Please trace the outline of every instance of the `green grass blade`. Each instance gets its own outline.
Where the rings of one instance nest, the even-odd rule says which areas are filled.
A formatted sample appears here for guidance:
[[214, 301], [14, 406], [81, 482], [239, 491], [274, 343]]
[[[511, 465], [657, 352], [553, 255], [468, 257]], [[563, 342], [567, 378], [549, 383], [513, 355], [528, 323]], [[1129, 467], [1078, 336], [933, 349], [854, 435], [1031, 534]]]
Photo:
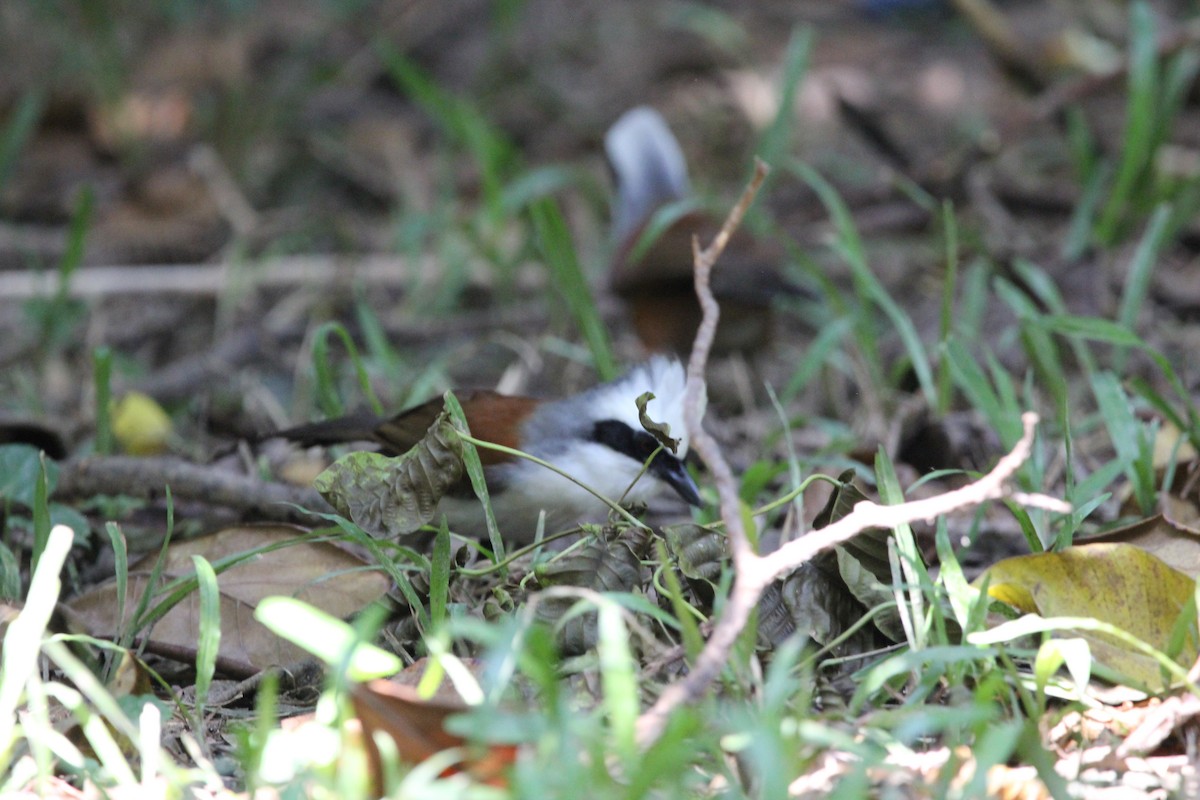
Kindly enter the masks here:
[[[504, 543], [496, 521], [481, 461], [476, 447], [471, 442], [463, 441], [463, 461], [474, 491], [483, 506], [494, 562], [498, 563], [504, 560]], [[470, 431], [463, 409], [452, 392], [448, 391], [445, 394], [445, 403], [457, 428], [469, 435]]]
[[195, 706], [194, 718], [197, 735], [204, 735], [204, 712], [216, 667], [220, 647], [221, 633], [220, 595], [216, 574], [212, 566], [203, 556], [193, 554], [192, 559], [195, 570], [199, 592], [199, 634], [196, 661]]
[[442, 513], [438, 532], [434, 540], [431, 562], [429, 607], [432, 626], [436, 629], [440, 628], [445, 620], [447, 604], [451, 563], [451, 541], [446, 516]]
[[1084, 184], [1082, 192], [1071, 216], [1061, 250], [1063, 258], [1068, 261], [1077, 261], [1082, 257], [1091, 243], [1097, 209], [1110, 176], [1111, 169], [1106, 162], [1092, 171]]
[[82, 263], [85, 250], [86, 234], [89, 228], [95, 204], [95, 196], [91, 186], [87, 184], [79, 195], [70, 222], [65, 250], [58, 267], [59, 283], [57, 292], [59, 302], [66, 302], [70, 281], [74, 273]]
[[[759, 157], [769, 165], [781, 164], [790, 148], [792, 131], [795, 121], [794, 102], [798, 94], [797, 90], [808, 69], [813, 41], [813, 35], [811, 29], [798, 27], [793, 29], [783, 56], [778, 104], [775, 116], [760, 138], [758, 146]], [[764, 180], [763, 195], [771, 180], [771, 174]]]
[[94, 349], [93, 356], [95, 406], [95, 450], [97, 454], [108, 455], [114, 453], [114, 441], [112, 429], [111, 372], [113, 357], [112, 350], [106, 346], [101, 346]]
[[30, 91], [23, 94], [10, 114], [8, 124], [0, 134], [0, 190], [4, 187], [10, 177], [21, 152], [40, 119], [44, 103], [43, 93], [36, 91]]
[[31, 558], [31, 570], [36, 571], [43, 553], [48, 543], [52, 528], [49, 505], [50, 480], [48, 474], [45, 453], [38, 453], [39, 467], [36, 479], [32, 510], [33, 534], [33, 546]]
[[[910, 318], [888, 294], [882, 284], [869, 268], [863, 244], [855, 226], [852, 215], [833, 187], [811, 167], [801, 162], [791, 162], [791, 169], [815, 191], [833, 220], [837, 235], [836, 250], [850, 267], [856, 288], [861, 298], [869, 301], [883, 310], [901, 338], [929, 408], [937, 408], [937, 391], [927, 353]], [[877, 352], [872, 342], [869, 351], [874, 354], [875, 364], [879, 364]]]
[[6, 773], [15, 748], [18, 722], [17, 711], [28, 681], [36, 675], [42, 640], [61, 592], [60, 574], [74, 539], [72, 530], [65, 526], [59, 526], [52, 530], [37, 566], [34, 570], [24, 607], [7, 628], [0, 654], [2, 666], [0, 670], [0, 774]]
[[781, 401], [785, 404], [789, 404], [812, 379], [820, 369], [828, 364], [834, 350], [845, 335], [851, 331], [853, 323], [849, 317], [839, 317], [820, 328], [818, 335], [806, 349], [804, 356], [796, 366], [781, 395]]
[[552, 281], [590, 349], [598, 373], [605, 382], [616, 377], [617, 368], [608, 334], [578, 260], [570, 232], [555, 200], [547, 197], [533, 203], [529, 208], [539, 246]]
[[[1165, 241], [1165, 237], [1171, 213], [1170, 206], [1163, 204], [1156, 209], [1131, 258], [1117, 318], [1118, 323], [1135, 332], [1138, 316], [1146, 301], [1155, 264]], [[1128, 355], [1127, 349], [1121, 349], [1114, 358], [1114, 370], [1122, 372]]]
[[383, 407], [371, 385], [370, 378], [365, 365], [351, 336], [344, 326], [336, 322], [327, 322], [318, 327], [313, 336], [313, 363], [316, 380], [317, 399], [322, 412], [331, 417], [340, 416], [344, 411], [344, 406], [339, 395], [335, 373], [329, 359], [328, 342], [330, 335], [336, 335], [344, 347], [353, 366], [360, 389], [375, 413], [383, 414]]
[[949, 366], [946, 362], [945, 353], [946, 346], [953, 332], [953, 313], [959, 263], [958, 252], [958, 232], [952, 203], [948, 199], [942, 206], [943, 227], [945, 240], [945, 254], [946, 264], [940, 312], [939, 337], [939, 352], [942, 354], [938, 362], [937, 379], [937, 400], [936, 411], [939, 416], [943, 416], [949, 411], [952, 399], [952, 383]]
[[1099, 242], [1112, 245], [1117, 239], [1122, 216], [1128, 208], [1138, 184], [1143, 178], [1156, 152], [1154, 134], [1160, 126], [1157, 105], [1159, 101], [1158, 57], [1154, 16], [1147, 4], [1141, 1], [1130, 4], [1128, 75], [1126, 116], [1121, 155], [1110, 196], [1101, 214], [1096, 233]]
[[0, 600], [7, 601], [17, 601], [21, 596], [21, 573], [20, 564], [15, 554], [4, 542], [0, 540]]
[[1116, 376], [1106, 371], [1092, 375], [1092, 387], [1102, 417], [1119, 460], [1134, 489], [1135, 498], [1143, 513], [1152, 513], [1155, 501], [1155, 488], [1152, 470], [1148, 481], [1144, 471], [1137, 466], [1142, 457], [1145, 426], [1136, 417], [1125, 392]]
[[1019, 333], [1023, 348], [1038, 377], [1049, 392], [1056, 407], [1060, 407], [1066, 402], [1069, 395], [1063, 362], [1055, 341], [1038, 325], [1045, 316], [1033, 301], [1023, 291], [1007, 280], [997, 279], [994, 284], [997, 295], [1008, 305], [1021, 322]]
[[128, 554], [125, 538], [117, 523], [110, 521], [106, 523], [105, 529], [114, 553], [115, 568], [115, 577], [117, 593], [117, 608], [115, 617], [118, 622], [118, 641], [120, 637], [120, 626], [124, 624], [128, 587]]
[[640, 708], [635, 661], [630, 648], [630, 634], [624, 622], [620, 606], [605, 597], [599, 604], [597, 619], [598, 634], [597, 651], [604, 706], [618, 754], [629, 764], [635, 763], [637, 754], [636, 723]]

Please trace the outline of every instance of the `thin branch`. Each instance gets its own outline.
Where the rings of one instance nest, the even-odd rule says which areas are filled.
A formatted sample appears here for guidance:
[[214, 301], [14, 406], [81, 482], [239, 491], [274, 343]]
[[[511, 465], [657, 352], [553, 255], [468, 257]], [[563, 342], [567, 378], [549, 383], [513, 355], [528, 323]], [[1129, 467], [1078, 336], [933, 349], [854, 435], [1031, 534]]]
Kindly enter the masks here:
[[[990, 473], [970, 485], [939, 496], [893, 506], [882, 506], [868, 501], [857, 504], [852, 513], [837, 522], [789, 543], [765, 558], [755, 553], [742, 525], [736, 480], [717, 443], [701, 427], [704, 410], [704, 375], [719, 316], [719, 307], [709, 287], [712, 269], [758, 191], [769, 169], [757, 159], [754, 175], [710, 246], [702, 250], [698, 239], [693, 239], [695, 285], [702, 316], [689, 361], [683, 417], [693, 448], [708, 467], [718, 493], [721, 516], [729, 538], [736, 578], [727, 604], [686, 678], [667, 686], [653, 706], [638, 717], [637, 739], [644, 748], [657, 740], [674, 708], [699, 699], [724, 667], [734, 645], [758, 603], [764, 589], [781, 574], [793, 570], [820, 552], [873, 527], [890, 528], [1005, 496], [1006, 483], [1030, 454], [1037, 415], [1030, 413], [1023, 416], [1025, 433], [1012, 452], [1002, 459]], [[1038, 503], [1046, 508], [1048, 498], [1037, 497]]]
[[717, 443], [703, 430], [702, 419], [704, 411], [705, 371], [719, 317], [719, 306], [710, 288], [710, 280], [712, 269], [750, 206], [769, 171], [769, 166], [756, 158], [754, 174], [713, 241], [706, 249], [701, 250], [698, 238], [693, 238], [695, 285], [702, 316], [689, 361], [684, 410], [684, 420], [693, 448], [705, 463], [713, 477], [720, 501], [721, 517], [726, 520], [736, 568], [740, 560], [753, 553], [741, 524], [736, 480]]
[[745, 566], [757, 559], [742, 525], [735, 477], [715, 440], [704, 431], [702, 424], [705, 402], [705, 369], [719, 318], [719, 306], [709, 286], [712, 269], [755, 197], [769, 171], [765, 163], [756, 158], [754, 174], [715, 238], [706, 249], [701, 250], [698, 239], [693, 238], [693, 248], [696, 291], [702, 314], [689, 362], [684, 409], [684, 420], [692, 446], [710, 471], [718, 493], [720, 509], [731, 545], [737, 579], [723, 615], [686, 678], [667, 687], [656, 703], [639, 718], [637, 728], [638, 741], [647, 744], [658, 738], [672, 709], [703, 692], [724, 666], [728, 654], [756, 604], [762, 588], [740, 578]]
[[161, 497], [165, 486], [170, 485], [174, 500], [193, 500], [231, 508], [260, 520], [284, 521], [320, 524], [320, 518], [300, 511], [296, 505], [322, 514], [331, 511], [327, 503], [310, 487], [300, 487], [264, 481], [223, 468], [196, 464], [174, 457], [155, 457], [149, 458], [92, 456], [63, 462], [54, 495], [59, 500], [97, 495], [121, 495], [149, 499]]
[[[888, 528], [923, 520], [930, 520], [957, 510], [1012, 495], [1005, 485], [1030, 455], [1038, 415], [1027, 411], [1022, 417], [1024, 432], [1012, 451], [1002, 458], [991, 471], [979, 479], [961, 488], [931, 497], [895, 505], [882, 505], [869, 501], [858, 502], [850, 514], [829, 525], [790, 542], [753, 565], [756, 573], [752, 578], [764, 585], [783, 573], [794, 569], [812, 558], [821, 551], [849, 539], [868, 528]], [[1052, 510], [1070, 512], [1071, 506], [1060, 503]]]
[[[1006, 484], [1030, 455], [1038, 417], [1031, 412], [1023, 414], [1024, 434], [1011, 452], [999, 461], [993, 470], [978, 480], [959, 489], [929, 498], [886, 507], [869, 501], [859, 502], [850, 514], [835, 522], [789, 543], [764, 558], [751, 552], [736, 565], [736, 581], [725, 610], [688, 675], [682, 680], [667, 687], [656, 703], [638, 719], [639, 742], [646, 747], [659, 737], [670, 713], [677, 707], [698, 699], [727, 662], [728, 654], [758, 602], [764, 588], [779, 576], [796, 568], [824, 550], [849, 539], [871, 527], [893, 528], [898, 525], [934, 518], [956, 510], [1007, 496], [1021, 496], [1007, 491]], [[1052, 510], [1071, 510], [1064, 504], [1058, 504]], [[732, 519], [725, 519], [732, 530]]]

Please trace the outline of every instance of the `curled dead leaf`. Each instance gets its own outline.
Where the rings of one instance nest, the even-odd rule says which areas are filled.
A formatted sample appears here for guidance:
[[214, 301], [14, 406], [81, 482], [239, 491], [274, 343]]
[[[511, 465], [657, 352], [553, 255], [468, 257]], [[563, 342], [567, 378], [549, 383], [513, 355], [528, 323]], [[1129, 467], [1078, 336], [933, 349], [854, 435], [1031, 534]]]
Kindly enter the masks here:
[[[605, 536], [592, 538], [579, 550], [571, 552], [536, 570], [540, 586], [573, 586], [601, 592], [628, 592], [641, 582], [641, 561], [649, 538], [641, 530], [623, 529], [615, 532], [607, 531]], [[578, 655], [593, 647], [597, 639], [597, 619], [594, 610], [566, 620], [558, 629], [558, 645], [564, 655]], [[575, 603], [576, 597], [549, 597], [540, 600], [535, 614], [539, 621], [555, 626]]]
[[398, 537], [413, 533], [434, 518], [439, 502], [448, 489], [463, 477], [462, 444], [448, 414], [443, 411], [416, 445], [403, 455], [394, 458], [373, 452], [356, 452], [344, 456], [320, 474], [314, 482], [314, 487], [337, 511], [370, 533], [391, 537]]
[[638, 409], [639, 421], [643, 428], [649, 433], [666, 449], [673, 453], [677, 453], [680, 439], [670, 437], [671, 428], [669, 424], [652, 420], [647, 413], [648, 403], [656, 397], [652, 392], [645, 392], [637, 398], [635, 402]]

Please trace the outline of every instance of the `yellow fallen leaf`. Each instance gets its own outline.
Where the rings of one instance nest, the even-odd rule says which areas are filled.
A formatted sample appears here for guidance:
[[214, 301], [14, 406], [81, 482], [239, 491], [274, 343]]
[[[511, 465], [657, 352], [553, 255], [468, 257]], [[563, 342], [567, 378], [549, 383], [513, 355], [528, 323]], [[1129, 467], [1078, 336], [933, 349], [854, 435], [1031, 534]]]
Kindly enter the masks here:
[[[975, 581], [976, 586], [989, 579], [989, 595], [1024, 612], [1047, 617], [1090, 617], [1121, 629], [1160, 651], [1167, 651], [1175, 622], [1195, 591], [1195, 581], [1139, 547], [1123, 543], [1099, 543], [1070, 547], [1060, 552], [1014, 557], [996, 563]], [[1117, 639], [1102, 632], [1085, 631], [1078, 634], [1087, 639], [1097, 662], [1148, 687], [1161, 686], [1160, 667], [1151, 657], [1131, 649]], [[1198, 649], [1195, 637], [1191, 636], [1175, 660], [1188, 667], [1195, 661]]]
[[172, 424], [169, 416], [154, 399], [140, 392], [130, 392], [120, 399], [112, 410], [112, 426], [113, 434], [123, 451], [133, 455], [155, 455], [165, 451], [172, 432]]

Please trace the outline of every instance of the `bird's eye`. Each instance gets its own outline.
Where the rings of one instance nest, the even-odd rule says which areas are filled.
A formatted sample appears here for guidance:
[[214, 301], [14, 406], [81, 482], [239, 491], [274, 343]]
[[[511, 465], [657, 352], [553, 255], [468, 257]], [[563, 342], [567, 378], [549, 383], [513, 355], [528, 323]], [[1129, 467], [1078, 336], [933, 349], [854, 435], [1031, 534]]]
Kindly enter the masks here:
[[636, 438], [637, 442], [637, 449], [643, 458], [648, 457], [657, 449], [658, 445], [657, 441], [651, 436], [645, 433], [639, 433]]

